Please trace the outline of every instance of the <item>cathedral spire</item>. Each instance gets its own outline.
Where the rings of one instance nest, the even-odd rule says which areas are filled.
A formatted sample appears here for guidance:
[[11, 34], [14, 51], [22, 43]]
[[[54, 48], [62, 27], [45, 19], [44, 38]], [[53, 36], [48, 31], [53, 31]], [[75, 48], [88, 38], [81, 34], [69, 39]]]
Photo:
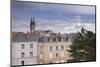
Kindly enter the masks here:
[[30, 27], [30, 31], [32, 34], [35, 30], [35, 19], [33, 18], [31, 18]]
[[31, 21], [32, 23], [32, 19], [31, 17]]
[[32, 19], [33, 24], [35, 24], [35, 18]]
[[33, 20], [34, 22], [34, 17]]

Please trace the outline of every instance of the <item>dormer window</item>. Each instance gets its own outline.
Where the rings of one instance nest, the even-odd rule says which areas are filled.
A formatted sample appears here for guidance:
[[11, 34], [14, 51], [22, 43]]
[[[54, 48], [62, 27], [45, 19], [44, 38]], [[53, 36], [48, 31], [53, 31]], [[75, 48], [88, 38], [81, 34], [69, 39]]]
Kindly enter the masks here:
[[58, 41], [61, 41], [61, 38], [59, 36]]
[[66, 37], [66, 41], [68, 41], [68, 37]]
[[48, 42], [50, 42], [50, 38], [48, 38]]
[[52, 38], [52, 41], [55, 42], [56, 42], [56, 38]]

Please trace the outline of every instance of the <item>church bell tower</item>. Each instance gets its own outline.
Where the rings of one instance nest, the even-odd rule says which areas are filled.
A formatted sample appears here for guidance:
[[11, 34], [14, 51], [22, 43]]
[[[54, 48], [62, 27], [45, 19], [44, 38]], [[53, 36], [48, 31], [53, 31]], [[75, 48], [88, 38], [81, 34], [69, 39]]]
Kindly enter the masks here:
[[35, 22], [34, 18], [31, 18], [30, 27], [30, 31], [31, 33], [35, 32]]

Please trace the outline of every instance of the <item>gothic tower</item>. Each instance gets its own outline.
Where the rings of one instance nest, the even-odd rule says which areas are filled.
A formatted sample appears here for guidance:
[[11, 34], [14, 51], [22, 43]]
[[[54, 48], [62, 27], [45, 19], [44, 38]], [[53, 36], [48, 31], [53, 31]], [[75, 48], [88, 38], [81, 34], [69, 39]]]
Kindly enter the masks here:
[[35, 22], [34, 18], [32, 19], [31, 17], [30, 27], [30, 31], [31, 33], [35, 32]]

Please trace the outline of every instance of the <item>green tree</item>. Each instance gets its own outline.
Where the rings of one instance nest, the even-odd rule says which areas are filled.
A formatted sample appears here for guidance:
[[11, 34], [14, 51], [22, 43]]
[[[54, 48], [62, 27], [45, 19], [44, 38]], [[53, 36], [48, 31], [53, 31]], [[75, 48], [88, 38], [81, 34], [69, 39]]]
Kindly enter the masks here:
[[85, 30], [83, 33], [82, 31], [77, 33], [73, 39], [72, 44], [70, 47], [72, 49], [68, 51], [71, 53], [71, 57], [73, 58], [73, 62], [87, 61], [95, 61], [96, 59], [96, 34], [90, 31]]

